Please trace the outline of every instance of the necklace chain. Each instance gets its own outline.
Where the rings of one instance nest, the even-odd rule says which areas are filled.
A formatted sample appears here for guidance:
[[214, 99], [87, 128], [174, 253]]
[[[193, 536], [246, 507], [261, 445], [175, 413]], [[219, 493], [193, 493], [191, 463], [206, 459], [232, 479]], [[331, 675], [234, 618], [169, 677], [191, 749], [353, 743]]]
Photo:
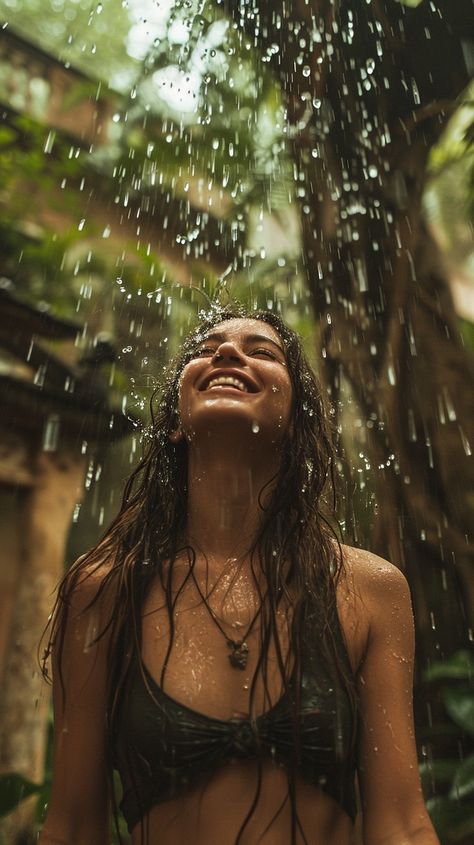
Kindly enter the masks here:
[[216, 626], [225, 637], [227, 645], [231, 651], [228, 656], [231, 667], [236, 669], [245, 670], [248, 660], [249, 652], [249, 648], [246, 640], [253, 628], [255, 623], [261, 612], [263, 602], [261, 602], [247, 630], [242, 638], [237, 641], [228, 636], [217, 619], [216, 615], [209, 605], [199, 585], [194, 573], [191, 573], [198, 592], [211, 618]]

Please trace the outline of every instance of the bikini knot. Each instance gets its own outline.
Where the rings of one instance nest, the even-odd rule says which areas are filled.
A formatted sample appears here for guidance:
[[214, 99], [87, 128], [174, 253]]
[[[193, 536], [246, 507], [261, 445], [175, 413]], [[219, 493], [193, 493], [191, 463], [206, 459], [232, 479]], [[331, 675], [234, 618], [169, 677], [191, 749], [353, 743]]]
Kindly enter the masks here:
[[232, 731], [232, 741], [233, 747], [239, 756], [250, 756], [254, 754], [258, 745], [256, 733], [250, 720], [244, 719], [230, 719]]

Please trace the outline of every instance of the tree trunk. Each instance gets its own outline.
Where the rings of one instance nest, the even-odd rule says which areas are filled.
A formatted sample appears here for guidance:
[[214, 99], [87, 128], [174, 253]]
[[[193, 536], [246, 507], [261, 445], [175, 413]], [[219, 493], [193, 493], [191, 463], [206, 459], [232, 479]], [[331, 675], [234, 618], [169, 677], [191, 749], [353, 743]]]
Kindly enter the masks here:
[[[460, 40], [468, 35], [473, 8], [469, 0], [426, 0], [414, 9], [394, 0], [331, 0], [295, 0], [290, 6], [286, 0], [262, 0], [246, 13], [229, 0], [228, 10], [269, 57], [279, 77], [287, 104], [288, 126], [297, 167], [304, 259], [316, 317], [320, 326], [320, 348], [323, 374], [337, 406], [342, 383], [349, 383], [365, 430], [368, 456], [375, 480], [377, 501], [371, 547], [405, 571], [412, 591], [416, 622], [418, 678], [430, 660], [444, 658], [467, 643], [474, 612], [470, 523], [474, 492], [474, 422], [473, 367], [462, 342], [439, 252], [423, 220], [422, 201], [428, 156], [455, 107], [456, 99], [469, 81]], [[425, 703], [417, 697], [418, 719], [426, 725]]]
[[[467, 537], [474, 479], [472, 365], [463, 346], [438, 251], [424, 223], [421, 204], [428, 155], [454, 108], [455, 99], [468, 81], [458, 30], [469, 18], [470, 2], [422, 2], [415, 10], [393, 0], [366, 3], [295, 0], [291, 16], [285, 0], [276, 4], [263, 1], [246, 16], [230, 2], [227, 7], [264, 50], [277, 42], [276, 67], [286, 96], [295, 158], [298, 164], [303, 248], [316, 316], [320, 322], [322, 360], [328, 382], [337, 398], [341, 375], [349, 381], [368, 428], [372, 467], [377, 467], [378, 505], [372, 546], [407, 572], [414, 594], [418, 627], [429, 639], [419, 639], [426, 658], [447, 654], [468, 640], [463, 605], [472, 592], [459, 590], [459, 581], [467, 582], [466, 563], [474, 548]], [[441, 588], [426, 596], [427, 569]]]

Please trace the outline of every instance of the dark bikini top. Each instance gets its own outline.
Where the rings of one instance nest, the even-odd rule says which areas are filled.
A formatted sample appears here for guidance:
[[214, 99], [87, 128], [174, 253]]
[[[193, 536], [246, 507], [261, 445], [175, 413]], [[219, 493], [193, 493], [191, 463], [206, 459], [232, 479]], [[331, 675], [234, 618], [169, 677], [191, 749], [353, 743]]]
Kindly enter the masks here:
[[[295, 680], [291, 678], [287, 690], [273, 707], [255, 719], [237, 718], [223, 720], [205, 715], [179, 703], [162, 690], [146, 669], [134, 665], [130, 672], [114, 731], [114, 764], [121, 777], [123, 796], [120, 806], [130, 831], [157, 804], [175, 797], [223, 764], [235, 758], [267, 758], [280, 765], [291, 766], [295, 747], [291, 703], [295, 693]], [[306, 646], [318, 641], [304, 636], [300, 697], [298, 774], [305, 780], [333, 797], [353, 821], [356, 815], [355, 780], [355, 715], [346, 691], [319, 662], [315, 650]], [[345, 672], [352, 678], [349, 660], [336, 612], [331, 626], [338, 655]]]

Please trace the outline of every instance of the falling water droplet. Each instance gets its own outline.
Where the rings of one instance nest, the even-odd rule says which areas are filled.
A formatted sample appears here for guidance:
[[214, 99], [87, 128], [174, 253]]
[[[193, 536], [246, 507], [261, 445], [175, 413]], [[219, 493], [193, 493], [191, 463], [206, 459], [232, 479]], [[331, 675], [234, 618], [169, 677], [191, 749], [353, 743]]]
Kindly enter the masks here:
[[56, 451], [58, 443], [60, 426], [60, 421], [59, 416], [55, 414], [52, 414], [47, 417], [44, 428], [43, 435], [43, 450], [47, 452], [52, 452]]
[[468, 457], [472, 455], [472, 450], [469, 441], [464, 433], [464, 432], [461, 426], [459, 426], [459, 431], [462, 443], [465, 453]]
[[38, 387], [43, 387], [46, 375], [46, 364], [41, 364], [38, 368], [34, 375], [33, 380], [33, 384]]
[[258, 423], [259, 422], [254, 421], [252, 424], [252, 432], [256, 434], [260, 431], [260, 427]]
[[44, 152], [49, 155], [52, 151], [54, 145], [56, 134], [54, 131], [49, 131], [49, 132], [46, 139], [44, 147]]

